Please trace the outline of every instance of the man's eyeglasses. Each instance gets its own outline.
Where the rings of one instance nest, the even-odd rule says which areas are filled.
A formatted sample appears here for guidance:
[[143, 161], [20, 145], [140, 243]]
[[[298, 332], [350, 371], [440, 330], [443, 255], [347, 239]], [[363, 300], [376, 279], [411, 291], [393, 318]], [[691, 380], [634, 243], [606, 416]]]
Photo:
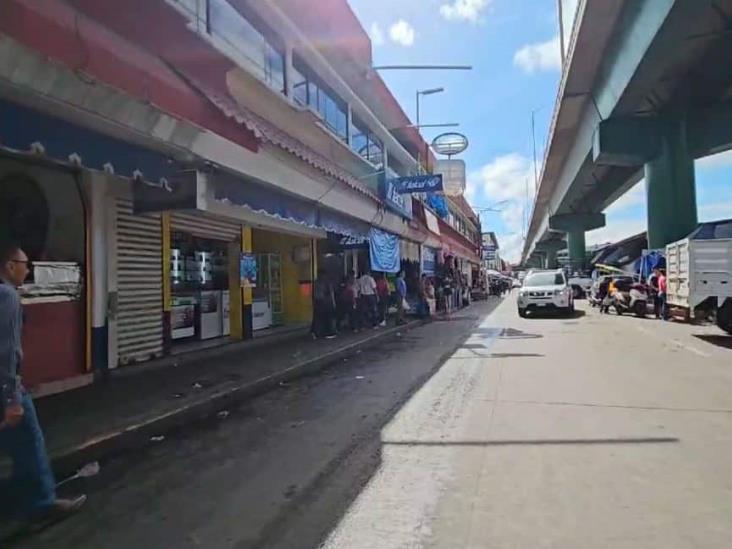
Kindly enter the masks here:
[[30, 260], [19, 260], [11, 259], [10, 262], [14, 263], [25, 264], [28, 269], [32, 269], [33, 265], [32, 261]]

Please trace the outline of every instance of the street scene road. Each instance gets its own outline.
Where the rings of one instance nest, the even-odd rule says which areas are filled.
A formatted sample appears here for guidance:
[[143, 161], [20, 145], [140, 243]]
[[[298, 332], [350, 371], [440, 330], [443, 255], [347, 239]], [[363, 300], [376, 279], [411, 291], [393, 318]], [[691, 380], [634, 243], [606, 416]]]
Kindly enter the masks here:
[[716, 328], [600, 314], [579, 300], [573, 317], [550, 316], [519, 319], [514, 296], [478, 303], [455, 314], [452, 321], [436, 321], [383, 342], [327, 368], [320, 374], [291, 383], [231, 411], [229, 418], [195, 425], [146, 448], [104, 464], [99, 476], [85, 482], [92, 502], [80, 515], [20, 543], [19, 547], [266, 547], [270, 548], [513, 547], [726, 547], [732, 531], [728, 512], [732, 503], [732, 422], [732, 378], [729, 339]]
[[511, 549], [732, 548], [732, 65], [731, 0], [0, 0], [0, 548]]

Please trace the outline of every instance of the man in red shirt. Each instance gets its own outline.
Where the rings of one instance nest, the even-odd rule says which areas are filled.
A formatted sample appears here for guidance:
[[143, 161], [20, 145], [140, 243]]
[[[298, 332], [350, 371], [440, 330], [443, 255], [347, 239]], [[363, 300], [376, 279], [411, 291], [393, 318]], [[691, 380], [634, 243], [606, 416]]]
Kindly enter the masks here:
[[659, 298], [661, 305], [661, 316], [664, 320], [668, 320], [667, 293], [667, 280], [665, 270], [661, 269], [659, 271], [660, 273], [658, 278]]

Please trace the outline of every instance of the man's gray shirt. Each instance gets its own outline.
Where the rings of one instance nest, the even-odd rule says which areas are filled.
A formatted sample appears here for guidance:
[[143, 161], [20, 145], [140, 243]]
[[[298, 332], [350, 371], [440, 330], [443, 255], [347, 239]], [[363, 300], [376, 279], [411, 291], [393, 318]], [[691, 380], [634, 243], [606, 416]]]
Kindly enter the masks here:
[[23, 320], [20, 296], [15, 288], [8, 284], [0, 282], [0, 393], [2, 407], [19, 402], [21, 386], [18, 371], [22, 358], [21, 336]]

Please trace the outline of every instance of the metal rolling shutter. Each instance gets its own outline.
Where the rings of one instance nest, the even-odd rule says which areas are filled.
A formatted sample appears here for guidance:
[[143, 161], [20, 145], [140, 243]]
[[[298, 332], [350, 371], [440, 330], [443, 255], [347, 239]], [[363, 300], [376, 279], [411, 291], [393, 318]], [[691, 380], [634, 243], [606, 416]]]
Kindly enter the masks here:
[[131, 201], [120, 199], [117, 203], [117, 264], [118, 286], [118, 363], [123, 365], [163, 356], [162, 265], [162, 233], [160, 216], [156, 214], [133, 215]]
[[225, 220], [208, 215], [190, 213], [174, 212], [171, 217], [171, 229], [175, 231], [179, 231], [199, 237], [229, 242], [237, 240], [241, 237], [241, 224], [237, 222]]

